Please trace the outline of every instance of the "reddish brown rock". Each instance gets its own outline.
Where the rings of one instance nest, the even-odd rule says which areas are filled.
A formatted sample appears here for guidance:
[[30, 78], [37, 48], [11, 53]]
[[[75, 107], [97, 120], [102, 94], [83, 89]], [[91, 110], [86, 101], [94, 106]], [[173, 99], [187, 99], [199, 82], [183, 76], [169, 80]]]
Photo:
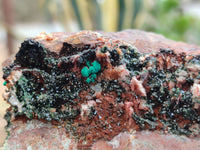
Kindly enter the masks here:
[[199, 139], [189, 139], [183, 136], [171, 135], [164, 135], [156, 132], [144, 131], [142, 132], [138, 132], [130, 134], [131, 133], [121, 133], [110, 141], [99, 141], [94, 144], [92, 148], [92, 150], [100, 150], [104, 149], [109, 150], [148, 150], [150, 149], [155, 150], [178, 150], [178, 149], [182, 150], [186, 150], [191, 149], [198, 150], [200, 147]]
[[4, 63], [4, 75], [5, 83], [8, 89], [4, 95], [4, 99], [11, 105], [5, 117], [10, 125], [8, 129], [10, 135], [5, 143], [4, 147], [8, 149], [150, 149], [178, 149], [189, 148], [192, 144], [196, 150], [199, 146], [200, 124], [200, 99], [199, 95], [200, 79], [200, 47], [166, 39], [160, 35], [136, 30], [127, 30], [122, 32], [112, 33], [84, 31], [70, 34], [64, 33], [41, 34], [35, 38], [29, 39], [23, 42], [19, 51], [14, 58], [9, 60]]
[[141, 132], [123, 132], [113, 138], [109, 141], [100, 140], [96, 142], [92, 145], [91, 144], [87, 145], [78, 145], [76, 141], [71, 139], [70, 137], [65, 134], [65, 129], [61, 127], [57, 128], [58, 127], [53, 127], [50, 123], [46, 123], [36, 120], [30, 120], [26, 122], [18, 121], [14, 121], [11, 126], [9, 130], [11, 134], [5, 142], [4, 147], [5, 150], [11, 150], [16, 149], [25, 150], [29, 149], [33, 150], [44, 149], [52, 149], [75, 150], [77, 149], [82, 150], [130, 150], [150, 150], [148, 149], [157, 150], [178, 150], [176, 149], [185, 150], [191, 149], [194, 150], [199, 150], [200, 146], [199, 138], [195, 138], [191, 139], [184, 136], [180, 136], [167, 134], [162, 134], [158, 132], [143, 131]]

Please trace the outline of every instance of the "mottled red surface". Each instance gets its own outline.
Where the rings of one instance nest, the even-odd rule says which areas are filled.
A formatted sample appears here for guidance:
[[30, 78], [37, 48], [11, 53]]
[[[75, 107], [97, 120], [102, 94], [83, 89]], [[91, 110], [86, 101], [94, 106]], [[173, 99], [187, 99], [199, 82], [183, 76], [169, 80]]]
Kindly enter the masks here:
[[70, 147], [76, 148], [73, 140], [68, 137], [67, 136], [64, 128], [57, 128], [52, 126], [51, 123], [44, 123], [40, 121], [36, 120], [33, 120], [25, 122], [19, 121], [14, 121], [9, 129], [10, 133], [9, 137], [6, 141], [4, 145], [4, 149], [7, 150], [24, 150], [31, 149], [35, 150], [40, 149], [70, 149]]
[[195, 45], [190, 45], [182, 42], [178, 42], [168, 39], [167, 39], [161, 35], [156, 34], [151, 32], [147, 32], [138, 30], [123, 30], [125, 31], [117, 32], [109, 32], [95, 31], [97, 32], [96, 33], [100, 33], [99, 35], [95, 34], [95, 33], [96, 32], [87, 31], [82, 31], [77, 34], [78, 33], [56, 33], [45, 35], [47, 34], [42, 34], [34, 39], [44, 44], [46, 48], [48, 48], [53, 51], [59, 52], [62, 46], [62, 42], [67, 42], [75, 46], [79, 46], [87, 44], [94, 44], [102, 42], [108, 41], [111, 39], [117, 43], [122, 43], [124, 42], [135, 46], [139, 52], [144, 53], [158, 52], [161, 48], [168, 48], [173, 50], [176, 52], [184, 52], [187, 54], [200, 54], [200, 47], [199, 47]]
[[[50, 34], [42, 33], [35, 38], [34, 39], [39, 42], [43, 44], [47, 48], [52, 51], [59, 53], [63, 45], [63, 42], [67, 42], [75, 46], [80, 46], [80, 47], [86, 44], [94, 44], [94, 45], [98, 43], [108, 41], [112, 39], [117, 43], [124, 43], [128, 44], [135, 45], [135, 46], [139, 52], [144, 53], [158, 52], [161, 48], [168, 48], [180, 53], [184, 52], [187, 54], [200, 54], [200, 47], [195, 45], [189, 44], [187, 44], [183, 42], [179, 42], [168, 39], [161, 35], [150, 32], [147, 32], [139, 30], [123, 30], [125, 31], [117, 32], [106, 32], [98, 31], [94, 32], [88, 31], [82, 31], [78, 33], [69, 33], [59, 32]], [[2, 66], [5, 66], [12, 62], [14, 58], [14, 56], [4, 62]], [[96, 33], [100, 33], [98, 37]]]
[[189, 149], [196, 150], [200, 149], [200, 145], [199, 138], [193, 139], [188, 138], [184, 136], [180, 136], [167, 134], [162, 134], [158, 132], [142, 131], [144, 132], [123, 132], [113, 138], [109, 141], [104, 140], [100, 140], [92, 144], [85, 144], [79, 145], [76, 141], [71, 139], [68, 135], [65, 134], [64, 128], [60, 128], [54, 127], [49, 123], [45, 123], [37, 120], [33, 120], [25, 122], [19, 121], [14, 121], [10, 129], [10, 136], [6, 141], [4, 145], [4, 150], [25, 150], [30, 149], [35, 150], [42, 149], [76, 150], [76, 149], [81, 150], [140, 150], [150, 150], [148, 149], [155, 150], [187, 150]]
[[155, 150], [186, 150], [190, 149], [197, 150], [200, 148], [200, 144], [199, 139], [189, 139], [183, 136], [171, 135], [163, 135], [157, 132], [153, 132], [145, 131], [144, 132], [140, 132], [129, 134], [131, 133], [124, 132], [126, 133], [121, 133], [110, 141], [108, 142], [103, 141], [99, 141], [93, 145], [92, 150], [118, 150], [150, 150], [148, 149]]

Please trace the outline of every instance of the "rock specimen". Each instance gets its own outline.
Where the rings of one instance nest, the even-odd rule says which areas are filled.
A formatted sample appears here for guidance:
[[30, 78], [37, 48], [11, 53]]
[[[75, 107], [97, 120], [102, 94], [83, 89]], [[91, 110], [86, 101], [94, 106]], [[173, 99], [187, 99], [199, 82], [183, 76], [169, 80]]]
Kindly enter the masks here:
[[[5, 145], [12, 147], [12, 141], [16, 141], [15, 137], [19, 126], [22, 128], [18, 138], [22, 141], [27, 138], [26, 142], [17, 145], [22, 149], [26, 147], [27, 141], [33, 141], [34, 134], [38, 136], [38, 141], [44, 138], [51, 141], [54, 136], [41, 135], [44, 131], [50, 133], [51, 131], [58, 136], [54, 143], [60, 143], [56, 146], [62, 145], [61, 149], [68, 149], [71, 142], [71, 146], [80, 149], [86, 146], [86, 149], [94, 148], [98, 149], [98, 143], [102, 141], [119, 139], [120, 142], [120, 136], [129, 138], [133, 135], [139, 139], [144, 134], [152, 135], [156, 141], [159, 136], [164, 139], [171, 134], [184, 135], [189, 144], [196, 143], [195, 148], [199, 147], [200, 122], [200, 47], [189, 45], [168, 40], [161, 36], [151, 33], [134, 30], [128, 30], [116, 33], [109, 33], [84, 31], [72, 34], [63, 33], [41, 34], [35, 38], [25, 40], [21, 45], [19, 51], [14, 58], [6, 61], [3, 69], [4, 73], [3, 78], [8, 89], [4, 95], [5, 100], [11, 104], [5, 116], [11, 136], [8, 139]], [[28, 132], [24, 131], [30, 123], [33, 128]], [[38, 125], [39, 127], [36, 133], [33, 132]], [[156, 131], [167, 135], [165, 136], [154, 132]], [[146, 133], [141, 130], [151, 130]], [[64, 146], [62, 141], [69, 144]], [[45, 127], [40, 128], [40, 124]], [[154, 140], [153, 145], [157, 145]], [[110, 149], [115, 148], [111, 145]]]

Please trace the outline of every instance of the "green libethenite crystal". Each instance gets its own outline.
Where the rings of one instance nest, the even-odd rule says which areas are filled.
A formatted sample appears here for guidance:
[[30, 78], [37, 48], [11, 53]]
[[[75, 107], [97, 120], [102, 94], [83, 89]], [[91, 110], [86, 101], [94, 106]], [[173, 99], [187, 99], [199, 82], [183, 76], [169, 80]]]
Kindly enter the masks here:
[[8, 81], [4, 81], [3, 85], [6, 86], [7, 82]]
[[96, 77], [97, 77], [96, 73], [97, 73], [101, 70], [101, 66], [99, 62], [95, 61], [91, 63], [93, 65], [90, 65], [90, 62], [88, 61], [86, 62], [87, 66], [83, 67], [81, 71], [81, 73], [83, 77], [87, 77], [86, 81], [87, 83], [94, 82]]

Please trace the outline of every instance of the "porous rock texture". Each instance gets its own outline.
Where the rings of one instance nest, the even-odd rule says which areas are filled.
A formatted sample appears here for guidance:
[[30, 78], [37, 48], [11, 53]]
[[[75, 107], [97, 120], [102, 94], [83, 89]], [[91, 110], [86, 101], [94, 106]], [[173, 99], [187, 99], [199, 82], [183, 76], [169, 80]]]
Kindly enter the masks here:
[[192, 149], [199, 149], [200, 131], [200, 47], [170, 40], [156, 34], [135, 30], [127, 30], [115, 33], [84, 31], [76, 33], [57, 33], [47, 34], [43, 33], [35, 38], [28, 39], [23, 42], [17, 55], [4, 63], [4, 76], [5, 84], [8, 89], [4, 95], [4, 99], [11, 105], [4, 118], [9, 122], [7, 128], [9, 135], [4, 145], [4, 149], [187, 149], [192, 147]]

